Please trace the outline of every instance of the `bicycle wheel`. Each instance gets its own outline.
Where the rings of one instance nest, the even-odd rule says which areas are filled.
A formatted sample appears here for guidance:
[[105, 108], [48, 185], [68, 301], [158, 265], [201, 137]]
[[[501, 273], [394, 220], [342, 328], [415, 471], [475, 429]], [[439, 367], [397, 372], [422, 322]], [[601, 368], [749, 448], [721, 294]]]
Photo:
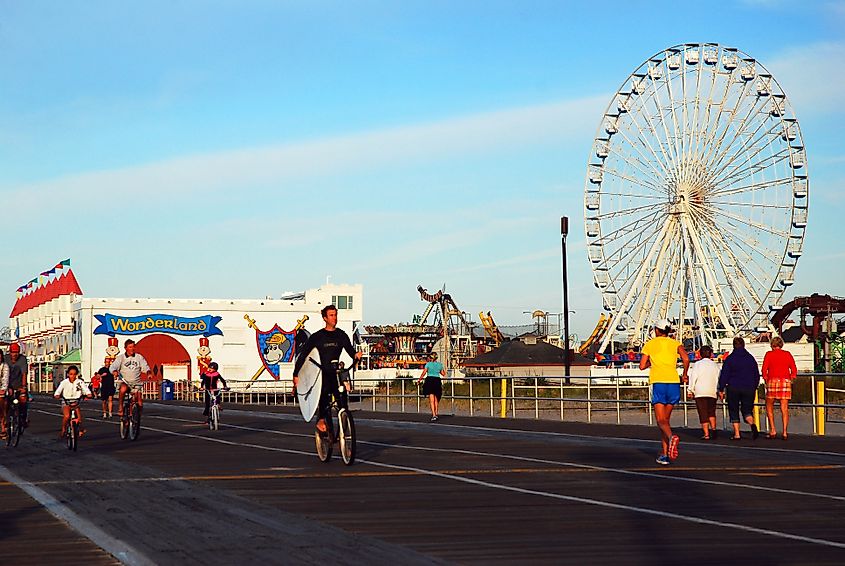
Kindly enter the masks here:
[[331, 458], [333, 448], [331, 439], [327, 433], [320, 433], [319, 431], [315, 431], [315, 440], [318, 457], [323, 462], [329, 462]]
[[6, 443], [7, 447], [11, 446], [13, 441], [14, 431], [16, 420], [16, 416], [11, 410], [7, 420], [7, 430]]
[[131, 441], [137, 440], [140, 434], [140, 425], [141, 419], [140, 408], [137, 404], [133, 404], [130, 417], [129, 428], [129, 436]]
[[217, 405], [213, 405], [210, 410], [209, 426], [210, 430], [218, 430], [219, 426], [219, 409]]
[[13, 428], [11, 432], [11, 439], [13, 447], [17, 447], [19, 443], [22, 432], [22, 424], [19, 409], [15, 411], [13, 419]]
[[346, 465], [350, 465], [354, 463], [356, 454], [356, 441], [354, 421], [351, 413], [346, 409], [341, 409], [338, 413], [339, 443], [342, 459]]
[[72, 422], [69, 427], [68, 436], [68, 448], [73, 451], [77, 450], [79, 435], [79, 427], [78, 423]]
[[123, 412], [120, 418], [120, 435], [121, 439], [127, 439], [129, 435], [130, 407], [128, 402], [124, 401], [122, 402], [123, 408]]

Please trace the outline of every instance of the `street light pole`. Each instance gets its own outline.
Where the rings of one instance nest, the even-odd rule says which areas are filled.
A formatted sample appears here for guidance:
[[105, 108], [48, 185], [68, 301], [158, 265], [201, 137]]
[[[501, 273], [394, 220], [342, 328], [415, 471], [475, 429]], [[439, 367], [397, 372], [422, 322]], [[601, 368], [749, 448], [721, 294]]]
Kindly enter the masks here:
[[568, 217], [562, 215], [561, 220], [562, 263], [563, 295], [563, 312], [564, 334], [564, 346], [565, 380], [567, 384], [569, 383], [570, 371], [570, 353], [569, 330], [569, 318], [568, 289], [566, 241], [568, 230]]

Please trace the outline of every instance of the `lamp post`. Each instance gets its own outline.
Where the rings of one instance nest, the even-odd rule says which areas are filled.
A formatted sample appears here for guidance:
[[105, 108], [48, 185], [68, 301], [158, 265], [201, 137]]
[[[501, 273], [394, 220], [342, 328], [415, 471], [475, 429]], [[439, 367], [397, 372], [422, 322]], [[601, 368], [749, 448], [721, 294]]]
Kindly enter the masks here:
[[563, 313], [564, 335], [564, 350], [565, 380], [568, 385], [570, 381], [570, 354], [569, 331], [569, 315], [568, 292], [567, 261], [566, 244], [566, 240], [568, 232], [568, 217], [562, 215], [561, 220], [562, 263], [563, 295]]

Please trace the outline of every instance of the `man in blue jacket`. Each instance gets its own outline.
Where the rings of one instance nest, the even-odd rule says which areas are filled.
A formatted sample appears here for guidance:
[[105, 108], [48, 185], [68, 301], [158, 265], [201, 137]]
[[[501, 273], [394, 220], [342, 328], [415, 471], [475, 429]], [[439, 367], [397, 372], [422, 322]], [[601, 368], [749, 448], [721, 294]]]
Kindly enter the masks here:
[[758, 439], [759, 433], [753, 417], [753, 410], [756, 392], [760, 379], [759, 369], [755, 358], [746, 350], [744, 339], [738, 336], [733, 339], [733, 350], [724, 362], [720, 374], [718, 385], [719, 394], [721, 399], [725, 399], [725, 390], [727, 390], [728, 411], [733, 428], [732, 440], [740, 440], [740, 411], [744, 420], [750, 425], [753, 439]]

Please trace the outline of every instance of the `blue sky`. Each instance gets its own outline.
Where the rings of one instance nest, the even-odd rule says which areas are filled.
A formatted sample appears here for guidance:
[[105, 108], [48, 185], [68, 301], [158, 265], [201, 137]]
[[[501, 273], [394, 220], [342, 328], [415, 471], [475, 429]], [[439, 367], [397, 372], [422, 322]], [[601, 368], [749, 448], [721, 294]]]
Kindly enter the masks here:
[[585, 338], [601, 310], [585, 253], [582, 223], [585, 164], [603, 110], [627, 75], [654, 53], [677, 43], [714, 41], [739, 48], [768, 66], [792, 101], [807, 145], [811, 186], [810, 221], [792, 295], [823, 292], [845, 296], [841, 220], [845, 207], [845, 113], [845, 2], [740, 1], [711, 3], [419, 2], [345, 2], [179, 1], [131, 3], [104, 1], [77, 3], [0, 1], [0, 198], [4, 211], [3, 238], [9, 247], [0, 261], [0, 307], [10, 311], [16, 287], [68, 256], [84, 291], [89, 296], [258, 297], [318, 286], [326, 280], [364, 284], [367, 323], [407, 320], [424, 309], [415, 286], [446, 287], [465, 311], [491, 310], [500, 324], [526, 321], [526, 310], [560, 311], [559, 216], [572, 218], [569, 261], [574, 331]]

